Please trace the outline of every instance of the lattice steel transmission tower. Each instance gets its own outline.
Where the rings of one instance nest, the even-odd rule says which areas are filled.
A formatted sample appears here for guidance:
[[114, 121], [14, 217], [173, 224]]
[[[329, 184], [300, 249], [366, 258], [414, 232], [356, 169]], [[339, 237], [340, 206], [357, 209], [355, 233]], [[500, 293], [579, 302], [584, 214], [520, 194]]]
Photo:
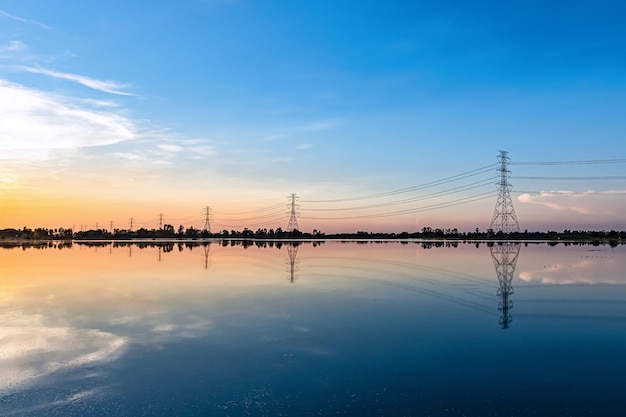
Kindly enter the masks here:
[[211, 233], [211, 222], [213, 218], [212, 210], [210, 206], [206, 206], [205, 209], [205, 218], [204, 231]]
[[297, 220], [298, 214], [296, 210], [300, 206], [295, 203], [299, 198], [295, 193], [291, 193], [289, 197], [290, 201], [290, 217], [289, 222], [287, 227], [287, 231], [292, 232], [295, 230], [299, 230], [298, 224]]
[[502, 231], [504, 233], [519, 232], [519, 226], [512, 200], [510, 194], [512, 186], [509, 182], [511, 173], [508, 168], [508, 164], [510, 160], [508, 156], [508, 152], [501, 150], [498, 158], [501, 166], [497, 169], [500, 179], [496, 184], [499, 193], [491, 222], [490, 228], [496, 232]]
[[520, 250], [521, 243], [517, 242], [502, 242], [490, 247], [491, 254], [499, 283], [497, 294], [501, 299], [498, 304], [498, 308], [501, 312], [499, 323], [503, 329], [507, 329], [512, 321], [512, 317], [509, 311], [514, 306], [509, 296], [514, 293], [512, 284], [514, 273]]

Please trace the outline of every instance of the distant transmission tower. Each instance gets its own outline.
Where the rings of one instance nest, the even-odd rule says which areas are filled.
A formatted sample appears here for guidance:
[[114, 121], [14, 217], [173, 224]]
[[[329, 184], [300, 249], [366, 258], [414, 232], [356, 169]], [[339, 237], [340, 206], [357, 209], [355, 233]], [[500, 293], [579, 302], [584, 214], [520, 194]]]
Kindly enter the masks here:
[[213, 219], [212, 210], [210, 206], [206, 206], [205, 209], [205, 218], [204, 231], [206, 231], [211, 234], [211, 220]]
[[299, 230], [297, 219], [298, 214], [296, 210], [299, 206], [295, 203], [299, 199], [295, 193], [291, 193], [289, 197], [291, 201], [290, 202], [290, 217], [289, 222], [287, 227], [287, 231], [292, 232], [295, 230]]
[[508, 151], [501, 151], [498, 157], [500, 164], [498, 171], [500, 179], [496, 184], [499, 192], [490, 228], [497, 232], [501, 231], [504, 233], [519, 232], [519, 226], [510, 194], [512, 186], [509, 182], [511, 173], [508, 169], [508, 164], [510, 160], [508, 156]]

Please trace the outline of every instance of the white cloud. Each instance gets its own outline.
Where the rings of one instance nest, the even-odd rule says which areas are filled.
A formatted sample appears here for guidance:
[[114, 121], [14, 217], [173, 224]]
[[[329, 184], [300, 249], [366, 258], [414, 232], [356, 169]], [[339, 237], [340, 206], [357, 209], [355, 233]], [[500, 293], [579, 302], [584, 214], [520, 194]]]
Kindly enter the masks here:
[[170, 152], [175, 153], [182, 151], [184, 148], [178, 145], [170, 144], [160, 144], [156, 146], [162, 150], [166, 152]]
[[193, 146], [188, 148], [190, 152], [192, 152], [193, 156], [197, 158], [202, 158], [215, 155], [216, 153], [215, 147], [210, 145], [206, 145], [202, 146]]
[[138, 134], [132, 121], [125, 117], [112, 112], [98, 111], [84, 107], [80, 101], [29, 88], [0, 79], [0, 130], [0, 159], [41, 159], [55, 149], [75, 149], [84, 147], [108, 145], [136, 139]]
[[58, 72], [38, 67], [32, 67], [22, 66], [21, 69], [28, 72], [50, 76], [55, 78], [73, 81], [90, 88], [107, 93], [126, 96], [135, 96], [135, 94], [122, 91], [121, 90], [128, 87], [128, 85], [122, 84], [115, 81], [107, 80], [100, 80], [84, 76], [73, 74]]
[[329, 119], [325, 120], [318, 121], [307, 125], [300, 126], [295, 130], [302, 131], [316, 131], [329, 130], [342, 125], [342, 121], [339, 119]]
[[0, 47], [0, 51], [8, 51], [13, 52], [18, 51], [25, 50], [28, 48], [26, 44], [18, 40], [11, 40], [5, 44], [5, 46]]
[[313, 145], [308, 143], [305, 143], [298, 146], [297, 145], [297, 149], [302, 150], [304, 150], [309, 149], [313, 147]]
[[20, 22], [33, 24], [42, 28], [50, 30], [52, 28], [51, 27], [35, 20], [23, 18], [9, 13], [1, 9], [0, 10], [0, 17], [3, 17], [11, 19]]
[[289, 156], [285, 157], [278, 157], [273, 159], [272, 162], [289, 162], [293, 160], [293, 158]]
[[590, 190], [585, 192], [563, 191], [544, 191], [537, 194], [530, 194], [526, 193], [519, 196], [517, 201], [524, 203], [544, 206], [554, 211], [559, 211], [572, 212], [584, 215], [611, 215], [615, 214], [614, 205], [606, 205], [606, 198], [623, 198], [626, 192], [618, 190], [604, 191], [601, 192]]
[[270, 135], [264, 138], [265, 141], [272, 141], [285, 138], [288, 136], [285, 134], [272, 134], [274, 135]]
[[112, 155], [118, 158], [125, 159], [133, 161], [142, 161], [147, 159], [148, 158], [144, 155], [140, 153], [136, 152], [116, 152], [112, 153]]
[[90, 99], [79, 99], [79, 101], [94, 107], [101, 108], [108, 108], [119, 107], [119, 104], [113, 101], [106, 100]]

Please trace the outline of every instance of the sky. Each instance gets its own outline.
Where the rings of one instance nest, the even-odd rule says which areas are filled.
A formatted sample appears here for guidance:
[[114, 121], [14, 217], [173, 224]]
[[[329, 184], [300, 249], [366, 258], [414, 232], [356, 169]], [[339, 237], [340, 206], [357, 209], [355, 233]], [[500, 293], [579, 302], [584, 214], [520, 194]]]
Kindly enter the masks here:
[[[207, 206], [211, 208], [211, 230], [288, 227], [290, 193], [297, 193], [300, 231], [415, 231], [427, 226], [465, 230], [488, 229], [496, 201], [495, 170], [500, 149], [509, 151], [513, 203], [522, 230], [625, 229], [626, 187], [626, 24], [626, 4], [620, 1], [517, 2], [487, 1], [294, 1], [280, 0], [78, 1], [0, 1], [0, 227], [121, 227], [158, 227], [160, 217], [168, 224], [202, 227]], [[604, 163], [530, 164], [549, 161], [599, 161]]]

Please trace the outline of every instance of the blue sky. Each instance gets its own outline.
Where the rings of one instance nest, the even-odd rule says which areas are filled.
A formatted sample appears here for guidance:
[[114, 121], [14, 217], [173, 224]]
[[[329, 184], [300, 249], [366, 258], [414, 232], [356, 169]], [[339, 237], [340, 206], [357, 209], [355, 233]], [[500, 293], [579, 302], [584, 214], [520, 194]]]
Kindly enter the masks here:
[[[15, 213], [28, 213], [30, 224], [117, 222], [132, 216], [150, 221], [162, 211], [178, 219], [199, 216], [207, 204], [216, 210], [216, 222], [229, 223], [217, 214], [266, 207], [285, 201], [286, 194], [295, 192], [305, 201], [367, 195], [417, 185], [495, 163], [499, 148], [508, 150], [513, 161], [559, 161], [622, 158], [626, 156], [626, 51], [625, 5], [617, 1], [526, 2], [310, 1], [183, 0], [179, 1], [0, 1], [0, 148], [5, 171], [0, 178], [0, 191], [5, 192], [3, 227], [27, 221]], [[514, 197], [522, 228], [623, 228], [624, 180], [580, 181], [512, 180], [517, 189], [545, 192]], [[470, 229], [488, 226], [495, 198], [469, 204], [397, 217], [357, 220], [363, 211], [348, 212], [351, 222], [304, 222], [303, 229], [348, 230], [359, 228], [401, 230], [430, 225]], [[625, 164], [592, 165], [512, 167], [515, 176], [620, 176]], [[442, 203], [488, 189], [432, 200]], [[401, 209], [420, 208], [432, 202], [401, 205]], [[339, 206], [302, 204], [301, 209]]]

